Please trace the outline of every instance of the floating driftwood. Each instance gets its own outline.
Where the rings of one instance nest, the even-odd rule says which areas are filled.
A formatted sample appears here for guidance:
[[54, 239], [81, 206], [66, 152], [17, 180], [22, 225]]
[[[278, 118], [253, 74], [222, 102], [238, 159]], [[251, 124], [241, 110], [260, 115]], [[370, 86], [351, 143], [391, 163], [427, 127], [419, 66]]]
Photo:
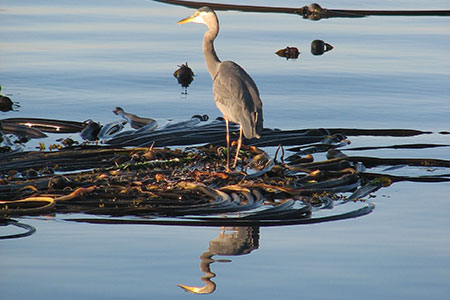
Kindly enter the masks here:
[[315, 20], [334, 18], [359, 18], [369, 16], [450, 16], [450, 10], [359, 10], [337, 9], [332, 9], [322, 8], [319, 4], [314, 3], [297, 8], [287, 7], [273, 7], [263, 6], [241, 5], [193, 1], [173, 0], [155, 0], [153, 1], [169, 4], [188, 7], [197, 9], [204, 6], [207, 6], [217, 11], [231, 10], [247, 12], [270, 13], [282, 13], [299, 15], [306, 19]]

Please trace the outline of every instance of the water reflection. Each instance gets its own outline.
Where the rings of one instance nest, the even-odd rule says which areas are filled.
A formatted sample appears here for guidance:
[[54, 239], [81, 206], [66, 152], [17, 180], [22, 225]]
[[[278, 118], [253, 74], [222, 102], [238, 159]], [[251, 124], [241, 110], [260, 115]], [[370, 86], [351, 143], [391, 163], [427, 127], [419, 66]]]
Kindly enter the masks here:
[[200, 287], [191, 286], [180, 284], [177, 285], [186, 291], [197, 294], [210, 294], [214, 292], [216, 288], [216, 284], [211, 279], [217, 276], [215, 273], [211, 271], [211, 264], [215, 262], [231, 262], [231, 260], [219, 260], [211, 258], [216, 255], [221, 256], [235, 256], [248, 254], [259, 247], [259, 227], [224, 227], [218, 237], [209, 241], [209, 248], [199, 256], [201, 260], [200, 269], [205, 275], [200, 278], [204, 283], [204, 286]]

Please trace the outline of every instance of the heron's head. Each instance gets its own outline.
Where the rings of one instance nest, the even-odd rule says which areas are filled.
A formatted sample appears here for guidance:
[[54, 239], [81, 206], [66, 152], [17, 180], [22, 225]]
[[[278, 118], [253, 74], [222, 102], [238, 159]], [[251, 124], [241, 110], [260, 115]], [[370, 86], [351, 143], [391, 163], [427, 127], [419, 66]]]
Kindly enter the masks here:
[[208, 7], [204, 6], [199, 9], [191, 16], [186, 18], [179, 21], [178, 20], [178, 24], [182, 24], [191, 22], [195, 23], [199, 23], [209, 25], [213, 19], [215, 19], [217, 23], [217, 17], [214, 11]]

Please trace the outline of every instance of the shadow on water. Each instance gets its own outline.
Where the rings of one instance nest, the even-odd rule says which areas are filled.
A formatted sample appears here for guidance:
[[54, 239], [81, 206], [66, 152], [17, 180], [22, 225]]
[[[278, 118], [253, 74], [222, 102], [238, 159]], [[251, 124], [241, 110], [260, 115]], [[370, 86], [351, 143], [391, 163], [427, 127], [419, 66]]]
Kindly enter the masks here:
[[333, 9], [322, 8], [319, 4], [315, 3], [298, 8], [282, 7], [253, 6], [251, 5], [239, 5], [192, 1], [172, 0], [153, 0], [153, 1], [192, 8], [198, 8], [206, 6], [218, 11], [231, 10], [246, 12], [273, 13], [295, 14], [301, 16], [305, 19], [314, 20], [333, 18], [359, 18], [369, 16], [450, 16], [450, 10], [378, 10], [355, 10]]

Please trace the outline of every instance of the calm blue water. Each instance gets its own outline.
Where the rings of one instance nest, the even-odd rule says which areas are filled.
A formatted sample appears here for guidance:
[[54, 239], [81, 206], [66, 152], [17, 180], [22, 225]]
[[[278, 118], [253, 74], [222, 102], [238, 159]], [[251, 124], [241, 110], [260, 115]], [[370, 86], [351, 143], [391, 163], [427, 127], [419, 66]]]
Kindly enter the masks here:
[[[450, 19], [441, 17], [372, 17], [360, 19], [331, 19], [312, 22], [293, 15], [220, 12], [221, 32], [216, 42], [217, 55], [223, 60], [231, 59], [242, 65], [256, 81], [263, 99], [265, 127], [286, 129], [330, 127], [379, 128], [403, 128], [430, 130], [433, 134], [410, 138], [351, 138], [352, 146], [387, 145], [398, 143], [433, 143], [450, 144], [450, 138], [437, 132], [450, 129]], [[215, 117], [221, 115], [212, 100], [211, 80], [205, 66], [201, 49], [204, 27], [196, 24], [176, 25], [178, 20], [192, 14], [194, 10], [150, 1], [15, 1], [1, 0], [0, 5], [0, 83], [3, 92], [22, 105], [18, 112], [0, 113], [0, 118], [17, 117], [36, 117], [109, 122], [117, 117], [111, 113], [114, 107], [121, 106], [128, 111], [156, 119], [162, 124], [170, 119], [183, 120], [200, 113]], [[215, 259], [232, 259], [229, 263], [215, 262], [210, 266], [215, 275], [216, 290], [210, 297], [216, 299], [368, 299], [446, 299], [450, 291], [450, 184], [399, 183], [375, 193], [376, 210], [363, 218], [315, 225], [259, 229], [259, 246], [249, 254], [236, 256], [216, 255]], [[0, 242], [0, 299], [174, 299], [199, 297], [185, 292], [176, 284], [202, 286], [199, 255], [208, 250], [210, 241], [219, 237], [221, 228], [195, 228], [152, 226], [113, 226], [76, 224], [61, 220], [65, 215], [22, 219], [38, 230], [32, 237]], [[321, 7], [359, 9], [450, 9], [447, 1], [379, 1], [372, 3], [341, 1], [320, 2]], [[366, 151], [359, 154], [385, 157], [422, 157], [450, 159], [448, 148], [436, 148], [427, 150], [388, 150]], [[186, 60], [196, 76], [185, 96], [172, 74]], [[322, 39], [336, 47], [322, 56], [313, 56], [309, 50], [313, 39]], [[287, 61], [275, 55], [275, 51], [288, 46], [298, 47], [301, 52], [299, 59]], [[248, 1], [250, 5], [302, 6], [308, 4], [295, 1]], [[430, 175], [431, 170], [399, 169], [398, 175]], [[14, 231], [9, 228], [0, 228], [0, 232]]]

